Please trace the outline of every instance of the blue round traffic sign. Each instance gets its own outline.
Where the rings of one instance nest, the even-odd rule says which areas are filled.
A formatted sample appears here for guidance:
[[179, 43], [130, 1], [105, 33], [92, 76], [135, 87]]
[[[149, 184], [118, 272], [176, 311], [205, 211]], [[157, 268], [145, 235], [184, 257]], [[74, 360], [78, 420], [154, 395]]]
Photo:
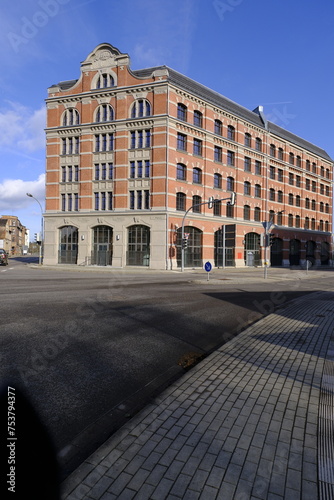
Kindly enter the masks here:
[[210, 262], [206, 262], [204, 266], [204, 268], [206, 272], [210, 272], [212, 269], [212, 264]]

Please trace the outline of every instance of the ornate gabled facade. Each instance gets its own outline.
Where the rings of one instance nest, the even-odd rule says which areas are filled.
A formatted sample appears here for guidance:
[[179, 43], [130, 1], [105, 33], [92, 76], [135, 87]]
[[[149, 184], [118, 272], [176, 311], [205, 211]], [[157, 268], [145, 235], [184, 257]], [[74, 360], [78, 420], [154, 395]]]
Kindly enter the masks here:
[[[58, 83], [48, 89], [46, 138], [47, 142], [46, 195], [44, 264], [71, 263], [81, 265], [148, 266], [154, 269], [175, 269], [181, 265], [181, 226], [184, 221], [187, 244], [184, 263], [186, 267], [198, 267], [208, 260], [215, 266], [230, 265], [261, 265], [265, 258], [262, 239], [264, 222], [272, 224], [270, 258], [272, 265], [298, 265], [307, 259], [318, 264], [329, 264], [331, 255], [332, 211], [332, 160], [325, 151], [267, 120], [261, 107], [250, 111], [168, 67], [162, 66], [135, 71], [131, 70], [129, 56], [109, 44], [99, 44], [81, 65], [80, 79]], [[236, 203], [234, 207], [227, 203], [232, 192], [236, 192]], [[220, 200], [208, 205], [208, 199]]]

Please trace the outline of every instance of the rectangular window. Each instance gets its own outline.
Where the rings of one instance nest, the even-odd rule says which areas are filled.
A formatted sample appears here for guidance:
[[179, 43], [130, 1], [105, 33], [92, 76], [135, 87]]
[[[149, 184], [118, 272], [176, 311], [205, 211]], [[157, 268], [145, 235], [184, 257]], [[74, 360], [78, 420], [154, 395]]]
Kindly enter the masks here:
[[68, 196], [68, 211], [72, 211], [72, 194], [71, 194], [66, 195]]
[[100, 135], [95, 135], [95, 152], [99, 152], [100, 150]]
[[198, 139], [194, 138], [193, 147], [193, 154], [198, 156], [202, 156], [202, 141]]
[[218, 162], [222, 162], [222, 148], [218, 146], [214, 146], [214, 161]]
[[144, 193], [144, 207], [145, 209], [149, 209], [150, 207], [150, 203], [149, 203], [150, 201], [149, 190], [145, 190]]
[[135, 207], [135, 195], [134, 191], [130, 191], [129, 194], [129, 199], [130, 209], [132, 209], [132, 211]]
[[142, 191], [137, 191], [137, 209], [142, 209]]
[[99, 210], [99, 193], [97, 192], [94, 193], [95, 201], [95, 210]]
[[77, 211], [79, 210], [79, 197], [78, 193], [75, 193], [74, 196], [74, 210]]
[[312, 192], [316, 192], [316, 181], [312, 181]]
[[278, 169], [278, 180], [279, 182], [283, 182], [283, 171], [282, 169]]
[[101, 192], [101, 210], [106, 210], [106, 194], [105, 192]]
[[235, 164], [235, 153], [232, 151], [227, 151], [227, 165], [232, 166], [236, 165]]
[[130, 163], [130, 178], [135, 178], [135, 163], [136, 162], [132, 161]]
[[61, 182], [66, 182], [66, 167], [63, 166], [61, 172], [62, 172], [61, 175]]
[[102, 180], [106, 180], [107, 174], [107, 167], [106, 163], [102, 163]]
[[257, 175], [261, 175], [262, 169], [262, 163], [260, 161], [256, 160], [255, 161], [255, 174]]
[[64, 211], [66, 210], [66, 201], [65, 194], [61, 194], [61, 210]]
[[244, 160], [244, 170], [248, 172], [252, 171], [251, 170], [251, 158], [247, 157], [245, 157]]
[[138, 161], [137, 164], [137, 176], [138, 178], [142, 178], [143, 174], [142, 167], [142, 161]]
[[150, 164], [149, 160], [145, 160], [145, 177], [148, 178], [150, 177]]
[[296, 187], [300, 187], [301, 185], [301, 176], [297, 175], [296, 176]]
[[113, 201], [112, 192], [108, 192], [108, 210], [112, 210], [113, 208]]
[[136, 135], [135, 131], [131, 131], [130, 134], [131, 141], [130, 142], [130, 149], [135, 149], [136, 145]]
[[99, 164], [95, 164], [95, 180], [99, 180], [100, 170], [100, 166]]
[[310, 190], [310, 181], [311, 180], [307, 179], [305, 181], [305, 186], [306, 190]]
[[71, 182], [72, 182], [73, 178], [73, 171], [72, 166], [68, 166], [68, 181]]
[[270, 179], [275, 179], [275, 167], [271, 166], [270, 165], [270, 170], [269, 175]]
[[187, 149], [187, 136], [183, 134], [179, 133], [177, 135], [177, 149], [179, 150], [186, 151]]
[[151, 134], [150, 130], [146, 130], [145, 138], [146, 136], [145, 147], [147, 148], [151, 147]]
[[216, 216], [221, 216], [221, 201], [215, 201], [213, 205], [213, 215]]
[[289, 173], [289, 185], [294, 185], [294, 175], [291, 173]]
[[109, 163], [108, 166], [109, 172], [108, 176], [109, 180], [112, 180], [113, 178], [113, 163]]

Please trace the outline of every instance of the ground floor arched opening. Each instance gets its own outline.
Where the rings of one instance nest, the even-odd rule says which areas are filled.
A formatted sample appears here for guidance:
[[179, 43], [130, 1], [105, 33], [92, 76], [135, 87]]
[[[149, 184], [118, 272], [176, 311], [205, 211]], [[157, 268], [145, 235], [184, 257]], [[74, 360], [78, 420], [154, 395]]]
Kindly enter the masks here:
[[78, 229], [74, 226], [69, 225], [59, 228], [59, 242], [58, 263], [63, 264], [77, 264], [78, 250]]
[[289, 260], [290, 266], [300, 265], [300, 260], [301, 244], [300, 240], [296, 239], [291, 239], [289, 245]]
[[[187, 241], [186, 247], [184, 250], [184, 267], [202, 267], [203, 264], [202, 261], [203, 234], [201, 230], [195, 227], [190, 226], [186, 226], [184, 229], [184, 236]], [[176, 243], [177, 251], [177, 263], [178, 267], [181, 267], [182, 253], [182, 230], [180, 227], [177, 231], [177, 239]]]

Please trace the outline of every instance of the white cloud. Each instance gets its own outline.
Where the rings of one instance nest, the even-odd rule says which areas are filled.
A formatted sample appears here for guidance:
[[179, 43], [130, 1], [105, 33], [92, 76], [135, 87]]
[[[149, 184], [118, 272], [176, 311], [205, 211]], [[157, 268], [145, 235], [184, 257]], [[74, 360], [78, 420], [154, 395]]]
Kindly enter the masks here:
[[43, 201], [45, 197], [45, 174], [40, 174], [37, 180], [31, 181], [24, 181], [20, 179], [5, 179], [0, 185], [0, 211], [2, 212], [10, 210], [14, 213], [18, 210], [28, 207], [33, 202], [32, 198], [27, 197], [26, 193], [30, 193], [43, 205]]
[[16, 148], [20, 151], [25, 152], [31, 152], [39, 150], [43, 148], [45, 144], [45, 136], [44, 131], [46, 120], [46, 110], [44, 104], [40, 109], [34, 110], [15, 102], [7, 101], [7, 109], [0, 111], [0, 148]]

